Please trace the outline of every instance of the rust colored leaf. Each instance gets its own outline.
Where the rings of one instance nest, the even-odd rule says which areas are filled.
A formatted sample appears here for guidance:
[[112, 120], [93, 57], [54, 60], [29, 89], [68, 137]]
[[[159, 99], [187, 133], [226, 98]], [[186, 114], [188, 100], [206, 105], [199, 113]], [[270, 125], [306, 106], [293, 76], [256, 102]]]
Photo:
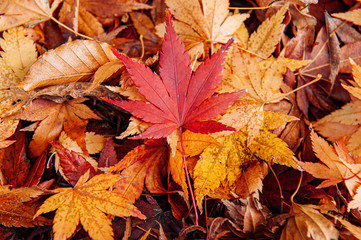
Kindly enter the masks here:
[[147, 140], [144, 145], [140, 145], [127, 154], [119, 163], [109, 169], [109, 171], [121, 171], [122, 179], [115, 184], [115, 191], [119, 193], [123, 197], [128, 199], [132, 202], [139, 198], [145, 185], [151, 193], [160, 193], [165, 192], [162, 181], [164, 181], [167, 171], [168, 153], [168, 149], [163, 140]]
[[118, 216], [132, 216], [144, 219], [145, 217], [141, 212], [126, 199], [113, 192], [106, 190], [121, 178], [119, 175], [107, 174], [98, 175], [89, 180], [89, 171], [82, 176], [73, 188], [58, 188], [54, 190], [55, 195], [48, 198], [39, 209], [34, 216], [37, 217], [41, 214], [52, 211], [56, 211], [53, 228], [54, 234], [54, 239], [65, 239], [71, 236], [80, 222], [91, 238], [96, 239], [109, 240], [113, 239], [113, 231], [111, 227], [111, 222], [105, 214], [106, 213]]
[[2, 179], [2, 185], [11, 185], [14, 187], [18, 187], [23, 186], [29, 172], [30, 164], [26, 154], [25, 137], [24, 132], [17, 132], [15, 136], [17, 140], [15, 143], [8, 147], [0, 150], [0, 171], [4, 179]]
[[57, 139], [57, 138], [63, 129], [71, 138], [78, 142], [78, 143], [86, 152], [85, 141], [85, 131], [87, 123], [87, 119], [96, 119], [100, 120], [101, 119], [86, 106], [81, 103], [87, 99], [83, 98], [79, 98], [61, 103], [57, 103], [52, 101], [41, 99], [34, 100], [27, 108], [13, 117], [14, 118], [31, 121], [40, 121], [39, 125], [36, 129], [32, 140], [29, 146], [31, 151], [34, 156], [38, 156], [49, 147], [51, 142]]
[[116, 57], [111, 53], [110, 46], [105, 43], [99, 43], [95, 41], [83, 40], [78, 40], [61, 45], [61, 46], [42, 55], [31, 67], [29, 71], [26, 75], [23, 81], [18, 84], [18, 87], [28, 91], [41, 87], [56, 85], [85, 80], [90, 78], [100, 66], [110, 61], [116, 60]]
[[52, 148], [53, 146], [56, 152], [59, 157], [59, 167], [61, 170], [62, 174], [67, 181], [72, 185], [74, 186], [82, 175], [89, 171], [89, 177], [93, 177], [96, 173], [96, 172], [92, 165], [81, 155], [80, 154], [66, 148], [61, 145], [62, 144], [56, 143], [52, 143]]
[[32, 203], [29, 203], [32, 199], [38, 197], [44, 192], [37, 188], [19, 188], [13, 189], [8, 185], [6, 186], [0, 186], [0, 223], [5, 226], [12, 227], [10, 226], [21, 227], [32, 227], [36, 225], [47, 225], [51, 224], [52, 220], [42, 217], [35, 220], [33, 218], [35, 211], [36, 205]]
[[134, 10], [143, 9], [151, 9], [151, 6], [149, 5], [132, 0], [109, 0], [105, 1], [91, 0], [80, 0], [80, 5], [82, 5], [90, 12], [97, 16], [102, 18], [106, 18], [119, 17]]
[[313, 149], [317, 157], [324, 163], [318, 163], [304, 162], [298, 161], [298, 164], [306, 171], [311, 174], [316, 178], [325, 179], [318, 187], [322, 188], [331, 186], [343, 181], [348, 189], [352, 197], [355, 193], [357, 188], [360, 184], [361, 172], [361, 164], [357, 163], [349, 156], [349, 158], [345, 158], [348, 154], [346, 147], [341, 147], [343, 146], [342, 142], [334, 143], [334, 148], [330, 146], [327, 142], [312, 131], [311, 133], [311, 137]]
[[113, 166], [118, 163], [117, 156], [116, 152], [114, 148], [114, 143], [112, 139], [113, 138], [108, 138], [101, 153], [100, 154], [98, 167], [109, 167]]
[[30, 171], [25, 181], [24, 186], [31, 187], [31, 186], [35, 186], [39, 184], [42, 176], [44, 172], [46, 166], [47, 160], [47, 155], [44, 151], [37, 159], [30, 170]]

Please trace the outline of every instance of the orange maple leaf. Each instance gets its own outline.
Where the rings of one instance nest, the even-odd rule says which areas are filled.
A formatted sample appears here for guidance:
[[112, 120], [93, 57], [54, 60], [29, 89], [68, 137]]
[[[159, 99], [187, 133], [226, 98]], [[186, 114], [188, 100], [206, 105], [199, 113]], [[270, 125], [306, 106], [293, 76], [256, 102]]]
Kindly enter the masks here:
[[34, 100], [30, 105], [21, 112], [11, 117], [13, 118], [31, 121], [41, 121], [36, 129], [32, 140], [29, 145], [31, 153], [35, 156], [39, 156], [44, 151], [46, 151], [52, 141], [56, 140], [63, 129], [69, 137], [76, 141], [82, 149], [86, 152], [85, 137], [85, 132], [87, 123], [87, 119], [93, 119], [102, 120], [85, 105], [80, 103], [85, 102], [86, 98], [78, 98], [61, 103], [57, 103], [49, 100], [41, 99]]
[[101, 174], [94, 177], [88, 181], [89, 175], [89, 171], [81, 176], [74, 188], [59, 188], [54, 190], [56, 194], [47, 199], [35, 214], [34, 218], [44, 213], [57, 210], [55, 215], [53, 228], [54, 232], [54, 239], [65, 239], [71, 236], [80, 221], [81, 223], [92, 239], [100, 239], [104, 240], [113, 239], [113, 231], [111, 227], [111, 220], [103, 213], [107, 213], [118, 216], [132, 216], [144, 219], [145, 217], [136, 207], [128, 202], [128, 200], [113, 192], [106, 190], [119, 180], [120, 175], [105, 174]]

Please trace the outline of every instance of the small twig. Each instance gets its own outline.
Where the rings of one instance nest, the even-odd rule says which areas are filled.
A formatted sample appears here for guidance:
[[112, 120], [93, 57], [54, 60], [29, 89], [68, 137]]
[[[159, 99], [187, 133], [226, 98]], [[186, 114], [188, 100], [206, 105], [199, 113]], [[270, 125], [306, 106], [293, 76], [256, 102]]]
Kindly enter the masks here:
[[189, 172], [187, 166], [186, 158], [185, 156], [185, 152], [182, 135], [182, 127], [179, 127], [180, 136], [180, 140], [182, 149], [183, 159], [184, 168], [187, 181], [188, 186], [191, 196], [194, 209], [195, 215], [195, 225], [199, 225], [198, 222], [198, 215], [197, 208], [193, 192], [192, 187], [189, 176]]
[[58, 24], [59, 25], [68, 30], [76, 35], [80, 35], [79, 36], [89, 40], [94, 40], [94, 39], [88, 36], [84, 35], [80, 33], [78, 33], [69, 27], [58, 20], [56, 18], [52, 17], [51, 16], [51, 20], [52, 20]]

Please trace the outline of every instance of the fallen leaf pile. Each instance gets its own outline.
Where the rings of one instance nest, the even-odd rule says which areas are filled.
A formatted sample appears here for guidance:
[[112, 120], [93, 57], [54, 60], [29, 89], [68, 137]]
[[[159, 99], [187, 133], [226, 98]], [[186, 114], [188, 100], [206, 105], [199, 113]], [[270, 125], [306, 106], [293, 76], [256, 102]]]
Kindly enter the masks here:
[[52, 1], [30, 0], [3, 0], [0, 7], [0, 239], [255, 239], [361, 239], [361, 227], [361, 5], [361, 0], [309, 1], [152, 0], [90, 0], [56, 0]]

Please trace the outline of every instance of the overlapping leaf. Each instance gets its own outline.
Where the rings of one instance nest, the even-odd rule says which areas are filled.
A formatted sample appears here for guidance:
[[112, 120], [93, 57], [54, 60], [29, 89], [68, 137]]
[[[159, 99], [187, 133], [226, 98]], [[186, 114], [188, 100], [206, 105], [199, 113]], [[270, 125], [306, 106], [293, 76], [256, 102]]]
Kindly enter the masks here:
[[189, 0], [184, 2], [173, 0], [167, 0], [166, 2], [177, 21], [175, 21], [174, 25], [177, 32], [184, 43], [192, 58], [201, 54], [203, 55], [207, 55], [207, 49], [211, 48], [213, 52], [215, 44], [225, 43], [236, 31], [241, 25], [245, 19], [250, 16], [247, 14], [238, 14], [230, 15], [228, 8], [230, 2], [221, 0], [205, 0], [201, 1], [195, 0]]
[[82, 104], [86, 99], [84, 98], [79, 98], [61, 103], [57, 103], [49, 100], [39, 99], [34, 101], [25, 109], [21, 112], [13, 116], [13, 118], [31, 121], [39, 121], [41, 122], [37, 128], [29, 146], [33, 155], [38, 156], [49, 147], [51, 142], [57, 138], [63, 129], [71, 138], [78, 142], [78, 143], [86, 152], [85, 141], [85, 131], [87, 123], [87, 119], [96, 119], [100, 120], [100, 118], [89, 109], [86, 105]]
[[315, 132], [311, 132], [311, 137], [314, 151], [316, 155], [323, 163], [319, 163], [303, 162], [298, 161], [298, 163], [303, 169], [311, 174], [316, 178], [325, 179], [318, 187], [322, 188], [331, 186], [343, 181], [348, 189], [352, 197], [355, 193], [357, 188], [361, 183], [361, 164], [354, 161], [349, 155], [345, 146], [340, 142], [334, 145], [335, 149], [332, 148], [325, 140], [318, 136]]
[[98, 175], [89, 180], [89, 172], [80, 177], [74, 188], [58, 188], [54, 190], [56, 194], [48, 198], [39, 209], [34, 216], [37, 217], [41, 214], [52, 211], [56, 211], [53, 228], [54, 232], [54, 239], [65, 239], [71, 236], [80, 222], [88, 233], [92, 239], [105, 239], [103, 240], [113, 239], [113, 231], [111, 227], [111, 220], [103, 213], [107, 213], [118, 216], [132, 216], [144, 219], [145, 217], [141, 212], [126, 199], [113, 192], [106, 190], [121, 178], [119, 175], [105, 174]]
[[11, 189], [11, 187], [7, 185], [8, 186], [0, 186], [0, 223], [5, 226], [26, 227], [32, 227], [36, 225], [46, 225], [51, 224], [51, 220], [46, 218], [42, 217], [36, 220], [32, 219], [34, 214], [36, 205], [33, 203], [28, 203], [33, 199], [39, 196], [44, 192], [39, 189], [35, 188], [21, 188]]
[[53, 1], [51, 8], [48, 1], [36, 0], [4, 0], [0, 5], [0, 31], [3, 31], [7, 29], [25, 24], [35, 24], [39, 22], [48, 20], [52, 18], [52, 14], [60, 3], [63, 1], [59, 0]]
[[76, 40], [63, 45], [42, 55], [34, 65], [32, 66], [22, 82], [18, 84], [18, 87], [28, 91], [41, 87], [63, 84], [89, 79], [100, 66], [110, 61], [116, 60], [116, 57], [111, 53], [110, 46], [105, 43], [99, 43], [95, 41], [83, 40]]
[[[341, 137], [347, 135], [349, 138], [347, 142], [347, 146], [350, 151], [356, 156], [361, 156], [360, 140], [361, 128], [359, 128], [361, 111], [360, 112], [361, 98], [361, 92], [360, 88], [361, 84], [361, 67], [352, 61], [352, 73], [355, 81], [354, 86], [342, 85], [346, 90], [356, 97], [356, 100], [350, 102], [345, 105], [340, 109], [335, 111], [321, 119], [314, 125], [315, 129], [320, 131], [320, 135], [321, 134], [326, 137], [330, 140], [335, 141]], [[338, 128], [343, 130], [339, 132], [335, 132], [333, 129], [338, 126]]]
[[184, 52], [184, 45], [176, 38], [176, 34], [173, 28], [170, 15], [167, 16], [167, 32], [162, 47], [162, 52], [160, 56], [160, 77], [143, 65], [132, 61], [130, 58], [115, 52], [126, 67], [139, 91], [146, 98], [148, 102], [136, 101], [129, 102], [125, 101], [108, 101], [117, 105], [132, 113], [135, 116], [145, 121], [153, 124], [142, 133], [134, 138], [159, 138], [166, 137], [179, 128], [184, 128], [195, 132], [208, 133], [234, 129], [214, 121], [208, 120], [217, 117], [222, 112], [241, 95], [245, 92], [243, 91], [216, 95], [212, 96], [215, 89], [222, 79], [220, 75], [227, 48], [228, 48], [232, 41], [230, 41], [225, 45], [215, 54], [197, 69], [197, 71], [191, 76], [191, 68], [188, 66], [189, 62], [189, 58], [186, 52]]

